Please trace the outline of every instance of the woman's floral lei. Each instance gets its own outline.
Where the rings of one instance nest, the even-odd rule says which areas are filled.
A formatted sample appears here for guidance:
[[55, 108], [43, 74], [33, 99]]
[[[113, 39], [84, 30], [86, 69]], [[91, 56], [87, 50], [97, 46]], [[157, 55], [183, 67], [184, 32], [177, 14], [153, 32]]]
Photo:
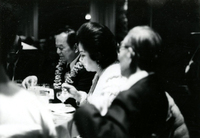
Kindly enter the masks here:
[[[65, 65], [63, 61], [62, 63], [62, 60], [59, 60], [57, 67], [56, 65], [55, 75], [55, 79], [53, 85], [55, 90], [56, 89], [61, 89], [61, 88], [62, 82], [63, 84], [62, 78], [61, 76], [63, 72], [62, 73], [63, 69], [64, 65]], [[79, 60], [73, 67], [71, 71], [66, 73], [64, 79], [65, 77], [65, 83], [73, 84], [74, 81], [73, 81], [76, 76], [77, 75], [79, 70], [83, 69], [84, 66], [83, 65]]]

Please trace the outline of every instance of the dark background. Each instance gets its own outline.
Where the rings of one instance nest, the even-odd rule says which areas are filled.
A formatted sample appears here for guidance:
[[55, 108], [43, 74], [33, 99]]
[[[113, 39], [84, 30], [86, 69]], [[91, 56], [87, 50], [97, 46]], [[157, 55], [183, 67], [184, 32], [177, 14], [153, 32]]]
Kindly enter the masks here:
[[[158, 63], [160, 76], [165, 83], [165, 90], [172, 96], [179, 107], [185, 118], [186, 123], [190, 131], [191, 137], [197, 138], [200, 137], [200, 65], [199, 67], [200, 59], [200, 52], [197, 52], [194, 60], [195, 64], [191, 66], [191, 73], [187, 74], [185, 73], [185, 69], [191, 59], [195, 53], [199, 46], [200, 36], [199, 34], [190, 34], [193, 32], [200, 32], [200, 0], [128, 0], [128, 10], [126, 11], [122, 10], [124, 0], [117, 0], [116, 17], [116, 36], [119, 41], [123, 39], [129, 29], [138, 25], [149, 25], [159, 33], [163, 39], [164, 47], [160, 54], [160, 62]], [[54, 77], [54, 70], [58, 59], [52, 36], [53, 32], [66, 25], [71, 25], [76, 31], [85, 21], [86, 23], [85, 16], [90, 11], [90, 0], [11, 0], [15, 6], [17, 14], [19, 15], [19, 34], [24, 35], [32, 29], [30, 28], [33, 21], [31, 15], [31, 6], [37, 3], [39, 13], [38, 19], [39, 23], [38, 30], [38, 35], [39, 39], [44, 39], [49, 40], [44, 42], [44, 49], [41, 49], [42, 57], [40, 61], [43, 61], [40, 66], [41, 69], [40, 74], [41, 81], [51, 83]], [[30, 26], [24, 27], [26, 24], [30, 24]]]

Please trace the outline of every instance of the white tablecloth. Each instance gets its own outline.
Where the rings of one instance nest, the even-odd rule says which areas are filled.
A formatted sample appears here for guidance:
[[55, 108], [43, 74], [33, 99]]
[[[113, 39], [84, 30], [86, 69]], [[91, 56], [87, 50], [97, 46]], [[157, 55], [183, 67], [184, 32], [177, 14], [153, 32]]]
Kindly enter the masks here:
[[[73, 113], [71, 113], [63, 112], [66, 111], [72, 111], [72, 107], [64, 107], [69, 109], [65, 109], [61, 107], [61, 108], [58, 106], [59, 109], [57, 110], [55, 109], [55, 111], [56, 112], [52, 112], [53, 116], [53, 119], [55, 124], [58, 137], [59, 138], [74, 138], [79, 135], [75, 125], [72, 119], [73, 119]], [[62, 113], [61, 111], [60, 113], [60, 109], [62, 109], [63, 111]], [[58, 105], [54, 106], [56, 107]]]

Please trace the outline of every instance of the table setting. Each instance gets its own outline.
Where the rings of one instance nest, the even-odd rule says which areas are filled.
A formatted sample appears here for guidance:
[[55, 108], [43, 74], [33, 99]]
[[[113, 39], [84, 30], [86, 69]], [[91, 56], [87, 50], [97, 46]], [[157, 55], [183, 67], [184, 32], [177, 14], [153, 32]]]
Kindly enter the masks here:
[[43, 105], [47, 107], [49, 110], [52, 116], [55, 126], [57, 133], [57, 137], [60, 138], [78, 138], [80, 137], [77, 130], [74, 122], [73, 121], [73, 113], [75, 112], [76, 108], [75, 108], [70, 104], [65, 104], [65, 101], [69, 98], [73, 98], [73, 96], [66, 91], [68, 90], [54, 89], [49, 85], [51, 84], [41, 83], [43, 84], [38, 84], [37, 77], [35, 76], [30, 76], [26, 78], [28, 80], [26, 81], [19, 81], [15, 82], [17, 85], [28, 90], [28, 91], [32, 92], [36, 95]]
[[[73, 113], [74, 113], [76, 109], [72, 106], [70, 104], [66, 104], [64, 103], [66, 99], [67, 99], [72, 96], [71, 95], [65, 91], [65, 92], [60, 91], [54, 92], [54, 89], [47, 87], [49, 86], [45, 87], [43, 84], [42, 86], [36, 85], [37, 86], [32, 86], [28, 88], [28, 90], [34, 92], [40, 101], [48, 108], [52, 115], [55, 126], [57, 132], [58, 138], [74, 138], [79, 137], [79, 135], [75, 125], [72, 119], [73, 119]], [[55, 101], [56, 98], [57, 100], [57, 102], [53, 102]], [[58, 102], [59, 101], [61, 102]]]

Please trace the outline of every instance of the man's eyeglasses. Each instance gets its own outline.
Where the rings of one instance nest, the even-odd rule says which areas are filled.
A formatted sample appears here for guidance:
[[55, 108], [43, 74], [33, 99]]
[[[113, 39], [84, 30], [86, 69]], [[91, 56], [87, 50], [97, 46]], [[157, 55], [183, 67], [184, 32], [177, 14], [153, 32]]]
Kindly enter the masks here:
[[128, 51], [132, 54], [134, 54], [134, 50], [132, 46], [124, 45], [120, 45], [119, 50], [119, 51], [127, 49], [126, 50]]
[[122, 46], [124, 45], [120, 45], [119, 50], [123, 49], [127, 49], [131, 47], [132, 46], [126, 46], [128, 45]]

